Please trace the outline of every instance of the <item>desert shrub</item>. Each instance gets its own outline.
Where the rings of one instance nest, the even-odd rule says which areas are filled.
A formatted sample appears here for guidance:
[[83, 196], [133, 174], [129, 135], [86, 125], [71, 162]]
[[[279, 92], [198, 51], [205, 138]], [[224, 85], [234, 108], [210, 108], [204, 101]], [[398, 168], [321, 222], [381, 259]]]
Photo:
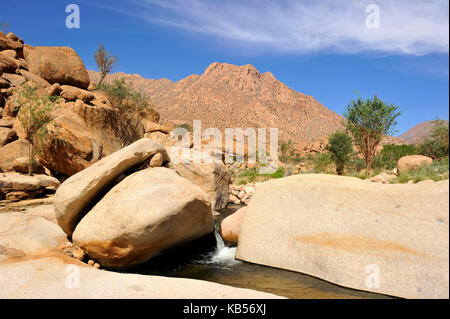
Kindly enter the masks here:
[[351, 159], [352, 151], [353, 153], [352, 144], [352, 139], [347, 133], [337, 132], [329, 137], [329, 143], [326, 148], [330, 155], [330, 158], [334, 163], [336, 167], [336, 171], [338, 175], [343, 175], [345, 167], [347, 166]]
[[352, 171], [357, 172], [359, 172], [365, 169], [366, 167], [365, 161], [354, 154], [354, 155], [349, 165], [349, 169]]
[[106, 93], [114, 109], [114, 110], [111, 114], [111, 120], [116, 129], [115, 131], [117, 136], [122, 141], [122, 147], [129, 145], [143, 137], [144, 132], [141, 120], [141, 114], [146, 108], [151, 107], [149, 97], [137, 92], [126, 84], [124, 79], [114, 81], [112, 84], [103, 83], [98, 89]]
[[416, 183], [421, 181], [430, 179], [436, 181], [447, 179], [449, 178], [449, 161], [448, 157], [439, 160], [435, 160], [432, 165], [423, 167], [416, 169], [403, 172], [398, 178], [397, 182], [402, 183], [406, 183], [411, 180]]
[[241, 183], [241, 184], [250, 183], [254, 182], [258, 180], [264, 180], [275, 179], [285, 177], [285, 170], [283, 167], [279, 167], [274, 173], [268, 174], [263, 174], [259, 173], [257, 168], [255, 168], [247, 169], [241, 172], [238, 176], [239, 180], [238, 184]]
[[190, 132], [194, 131], [193, 130], [192, 126], [191, 125], [187, 123], [184, 123], [176, 126], [177, 128], [181, 128], [185, 129]]
[[430, 137], [427, 138], [424, 143], [423, 143], [418, 146], [420, 154], [430, 157], [434, 159], [439, 159], [443, 158], [448, 157], [449, 153], [449, 122], [445, 120], [438, 119], [433, 121], [433, 127], [431, 131]]
[[280, 146], [280, 154], [279, 159], [283, 162], [287, 162], [290, 156], [293, 156], [295, 152], [294, 145], [292, 141], [293, 140], [290, 140], [286, 142], [282, 142]]
[[314, 172], [317, 173], [326, 173], [331, 171], [333, 162], [329, 153], [321, 153], [323, 154], [318, 154], [312, 158], [312, 162], [314, 166]]
[[29, 175], [32, 175], [32, 168], [35, 163], [34, 159], [35, 155], [39, 153], [43, 142], [48, 134], [47, 126], [52, 120], [50, 114], [55, 108], [55, 104], [59, 98], [41, 94], [38, 91], [38, 87], [35, 87], [25, 84], [18, 93], [19, 97], [19, 101], [21, 108], [17, 116], [25, 132], [25, 139], [29, 141], [28, 160]]
[[384, 145], [383, 149], [375, 156], [373, 164], [373, 168], [390, 169], [394, 169], [399, 159], [404, 156], [419, 154], [419, 149], [414, 145], [407, 144], [401, 145], [387, 144], [389, 145]]

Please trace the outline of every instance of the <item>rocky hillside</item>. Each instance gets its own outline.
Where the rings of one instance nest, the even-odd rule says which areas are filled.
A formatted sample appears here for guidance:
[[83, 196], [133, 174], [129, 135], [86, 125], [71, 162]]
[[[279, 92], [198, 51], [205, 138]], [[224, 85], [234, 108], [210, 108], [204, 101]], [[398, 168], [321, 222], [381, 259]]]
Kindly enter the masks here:
[[[224, 63], [212, 63], [202, 75], [191, 75], [177, 82], [164, 79], [157, 80], [145, 79], [138, 75], [129, 75], [122, 73], [111, 74], [106, 78], [110, 81], [123, 77], [137, 89], [151, 98], [156, 109], [161, 115], [163, 119], [169, 120], [176, 124], [191, 123], [195, 119], [202, 120], [203, 127], [216, 127], [220, 129], [238, 127], [246, 128], [251, 127], [276, 127], [280, 129], [280, 140], [307, 141], [313, 141], [320, 137], [329, 135], [341, 127], [342, 117], [327, 108], [310, 96], [294, 91], [279, 81], [269, 72], [262, 74], [251, 65], [238, 66]], [[90, 71], [91, 80], [98, 81], [100, 75], [96, 72]]]
[[[12, 33], [4, 34], [0, 31], [0, 172], [27, 172], [29, 145], [24, 127], [20, 118], [23, 113], [23, 91], [25, 87], [37, 88], [36, 99], [51, 97], [55, 99], [49, 116], [51, 120], [47, 127], [47, 134], [37, 157], [35, 172], [56, 175], [70, 176], [84, 169], [101, 158], [123, 147], [123, 142], [117, 133], [116, 112], [105, 93], [93, 90], [88, 73], [82, 61], [73, 49], [66, 47], [33, 47], [24, 43], [18, 36]], [[159, 116], [149, 107], [141, 115], [140, 121], [147, 126], [159, 120]], [[10, 190], [0, 185], [0, 195]], [[142, 135], [148, 131], [143, 130]]]
[[432, 127], [433, 127], [433, 122], [431, 121], [426, 121], [418, 124], [399, 137], [402, 138], [406, 142], [410, 144], [416, 144], [424, 142], [425, 139], [430, 135]]

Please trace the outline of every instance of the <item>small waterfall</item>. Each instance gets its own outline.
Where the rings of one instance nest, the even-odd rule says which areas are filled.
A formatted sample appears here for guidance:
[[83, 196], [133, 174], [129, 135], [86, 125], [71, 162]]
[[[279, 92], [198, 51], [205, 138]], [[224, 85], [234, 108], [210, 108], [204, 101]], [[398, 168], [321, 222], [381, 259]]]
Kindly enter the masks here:
[[219, 229], [219, 223], [216, 223], [215, 230], [216, 245], [216, 249], [212, 252], [206, 256], [206, 258], [201, 262], [208, 264], [214, 264], [220, 266], [231, 266], [241, 262], [235, 259], [237, 247], [230, 247], [226, 246], [220, 234]]

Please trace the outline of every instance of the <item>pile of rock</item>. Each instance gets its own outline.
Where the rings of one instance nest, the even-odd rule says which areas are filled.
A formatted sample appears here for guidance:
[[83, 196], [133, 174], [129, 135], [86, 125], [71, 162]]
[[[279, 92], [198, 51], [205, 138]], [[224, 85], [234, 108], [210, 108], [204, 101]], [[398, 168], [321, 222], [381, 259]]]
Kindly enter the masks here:
[[[198, 186], [177, 174], [175, 170], [170, 168], [170, 159], [165, 149], [152, 139], [144, 138], [104, 158], [66, 180], [57, 190], [54, 200], [54, 206], [57, 222], [66, 234], [72, 237], [74, 246], [83, 251], [93, 260], [105, 267], [129, 267], [146, 261], [165, 249], [210, 233], [214, 231], [214, 223], [212, 213], [210, 196]], [[152, 167], [160, 163], [162, 167]]]
[[397, 175], [393, 172], [389, 173], [387, 172], [383, 172], [369, 179], [369, 181], [377, 183], [388, 184], [397, 178]]
[[56, 178], [45, 175], [38, 174], [31, 176], [19, 174], [14, 172], [8, 173], [0, 173], [0, 200], [17, 201], [28, 198], [36, 197], [46, 192], [46, 190], [51, 190], [53, 191], [61, 184]]
[[230, 193], [229, 197], [228, 202], [237, 205], [248, 205], [248, 204], [254, 193], [256, 189], [257, 185], [261, 184], [259, 183], [250, 183], [246, 185], [230, 185]]
[[[50, 116], [52, 120], [47, 128], [48, 132], [39, 155], [35, 171], [70, 176], [84, 169], [100, 159], [122, 148], [123, 144], [117, 133], [116, 124], [113, 119], [114, 109], [104, 92], [88, 90], [95, 88], [82, 61], [73, 49], [66, 47], [34, 47], [27, 45], [18, 37], [12, 33], [5, 35], [0, 31], [0, 168], [2, 172], [18, 171], [16, 160], [27, 156], [29, 146], [24, 129], [18, 117], [21, 113], [20, 92], [24, 85], [38, 88], [38, 95], [58, 97]], [[159, 113], [150, 108], [143, 111], [141, 120], [148, 128], [159, 121]]]

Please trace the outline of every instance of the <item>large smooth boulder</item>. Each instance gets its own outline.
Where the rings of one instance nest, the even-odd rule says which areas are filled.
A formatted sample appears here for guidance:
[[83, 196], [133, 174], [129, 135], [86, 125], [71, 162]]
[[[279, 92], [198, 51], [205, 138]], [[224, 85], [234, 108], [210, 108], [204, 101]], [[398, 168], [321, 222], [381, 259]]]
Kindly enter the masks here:
[[39, 162], [43, 165], [52, 170], [63, 174], [69, 176], [73, 175], [89, 166], [100, 158], [102, 152], [101, 149], [102, 145], [100, 139], [87, 128], [85, 124], [74, 112], [64, 111], [59, 114], [54, 120], [47, 125], [47, 134], [42, 144], [39, 156]]
[[148, 169], [134, 173], [126, 178], [110, 190], [78, 224], [73, 234], [74, 245], [87, 252], [90, 257], [96, 260], [102, 265], [108, 267], [128, 267], [142, 263], [166, 249], [175, 245], [195, 239], [214, 231], [214, 223], [209, 198], [201, 189], [180, 176], [170, 169], [162, 167]]
[[105, 157], [83, 170], [67, 179], [58, 189], [54, 198], [54, 204], [56, 217], [59, 225], [68, 235], [71, 235], [77, 224], [96, 202], [102, 196], [114, 185], [114, 180], [121, 175], [134, 167], [139, 166], [148, 161], [157, 153], [161, 153], [163, 158], [163, 162], [170, 161], [166, 151], [161, 145], [150, 139], [142, 139], [110, 155]]
[[210, 163], [195, 163], [191, 161], [185, 161], [177, 157], [172, 159], [173, 167], [182, 177], [186, 178], [203, 189], [209, 195], [213, 209], [222, 209], [228, 204], [229, 194], [229, 185], [231, 182], [229, 171], [222, 161], [216, 160]]
[[28, 64], [29, 71], [39, 76], [51, 84], [55, 83], [70, 85], [84, 89], [88, 88], [90, 81], [89, 76], [82, 61], [74, 50], [68, 47], [36, 47], [26, 46], [23, 48], [25, 59]]
[[259, 186], [248, 206], [241, 227], [236, 258], [246, 261], [305, 273], [346, 287], [408, 298], [449, 298], [449, 180], [430, 184], [416, 185], [367, 183], [356, 178], [327, 175], [304, 174], [266, 182]]
[[399, 159], [397, 163], [397, 172], [399, 175], [410, 170], [417, 169], [426, 166], [431, 165], [433, 161], [433, 159], [429, 157], [421, 155], [411, 155], [409, 156], [405, 156]]
[[10, 171], [16, 158], [24, 157], [28, 157], [29, 147], [29, 142], [23, 139], [19, 139], [0, 148], [0, 169], [4, 172]]
[[224, 241], [230, 243], [237, 244], [239, 240], [239, 235], [242, 222], [246, 212], [246, 206], [238, 210], [229, 216], [226, 217], [221, 223], [220, 231], [222, 237]]

